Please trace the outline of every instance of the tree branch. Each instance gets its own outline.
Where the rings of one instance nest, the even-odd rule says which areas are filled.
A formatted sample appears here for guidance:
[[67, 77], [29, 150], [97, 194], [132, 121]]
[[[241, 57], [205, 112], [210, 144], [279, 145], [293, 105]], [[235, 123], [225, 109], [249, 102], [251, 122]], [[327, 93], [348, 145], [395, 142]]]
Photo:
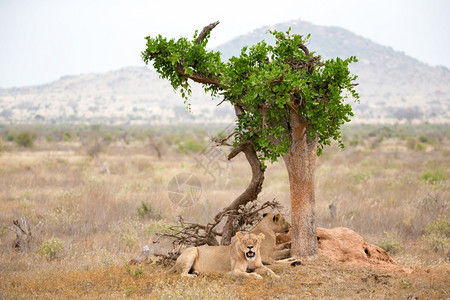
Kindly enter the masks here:
[[185, 72], [185, 67], [181, 64], [179, 64], [176, 68], [178, 73], [182, 76], [186, 77], [198, 83], [215, 85], [216, 86], [222, 86], [218, 79], [213, 76], [209, 76], [209, 77], [203, 74], [196, 71], [193, 71], [192, 75]]
[[210, 24], [204, 27], [203, 29], [198, 36], [196, 40], [197, 45], [198, 44], [202, 42], [206, 37], [209, 32], [217, 26], [220, 22], [218, 21], [215, 22]]

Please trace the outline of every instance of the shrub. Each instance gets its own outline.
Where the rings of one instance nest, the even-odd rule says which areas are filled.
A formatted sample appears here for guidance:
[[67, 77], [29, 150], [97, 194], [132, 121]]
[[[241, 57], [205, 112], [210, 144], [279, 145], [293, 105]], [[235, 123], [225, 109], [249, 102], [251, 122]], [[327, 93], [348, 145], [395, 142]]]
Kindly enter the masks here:
[[125, 268], [127, 272], [131, 277], [136, 278], [142, 275], [143, 273], [142, 269], [139, 267], [138, 267], [133, 270], [132, 269], [129, 264], [129, 263], [126, 262], [125, 264]]
[[15, 135], [12, 133], [8, 133], [7, 137], [7, 141], [11, 142], [15, 140]]
[[109, 133], [107, 133], [103, 136], [103, 140], [107, 143], [111, 143], [114, 139], [114, 138], [113, 134]]
[[94, 158], [98, 156], [104, 149], [102, 145], [97, 141], [96, 140], [94, 141], [89, 142], [86, 148], [86, 151], [89, 156]]
[[151, 205], [142, 201], [140, 206], [137, 208], [137, 212], [139, 217], [147, 217], [154, 220], [160, 220], [162, 217], [161, 213], [153, 208]]
[[185, 141], [180, 143], [178, 146], [177, 151], [184, 154], [189, 154], [201, 152], [202, 150], [206, 148], [207, 147], [203, 144], [194, 139], [189, 139]]
[[406, 145], [408, 149], [420, 151], [422, 151], [426, 150], [427, 146], [423, 143], [426, 143], [429, 141], [427, 140], [424, 142], [423, 142], [425, 137], [422, 136], [422, 140], [420, 137], [418, 142], [414, 137], [412, 137], [408, 138], [407, 141]]
[[354, 139], [350, 141], [349, 144], [350, 146], [354, 147], [358, 145], [359, 144], [359, 140], [358, 139]]
[[371, 176], [369, 174], [362, 172], [356, 172], [352, 174], [351, 175], [352, 179], [356, 181], [357, 182], [365, 182], [369, 180]]
[[5, 149], [5, 145], [3, 140], [0, 136], [0, 152], [4, 151]]
[[136, 287], [134, 285], [130, 285], [128, 286], [124, 288], [123, 287], [124, 295], [128, 298], [129, 298], [134, 294]]
[[6, 224], [2, 224], [0, 227], [0, 238], [2, 237], [7, 233], [8, 229], [7, 225]]
[[423, 237], [425, 241], [434, 251], [445, 250], [449, 247], [450, 229], [450, 221], [445, 218], [446, 217], [441, 216], [426, 227]]
[[430, 143], [430, 139], [427, 137], [422, 135], [422, 136], [419, 137], [419, 141], [423, 143]]
[[15, 136], [14, 140], [16, 143], [18, 145], [22, 147], [29, 148], [31, 148], [33, 145], [35, 137], [31, 134], [28, 132], [25, 131]]
[[78, 228], [77, 223], [79, 223], [81, 219], [80, 214], [74, 209], [64, 207], [62, 204], [59, 204], [49, 213], [46, 219], [46, 223], [55, 227], [57, 227], [60, 232], [73, 232]]
[[378, 146], [384, 141], [384, 137], [382, 136], [378, 136], [374, 138], [371, 143], [370, 146], [371, 149], [377, 149]]
[[416, 147], [417, 142], [416, 141], [414, 138], [411, 137], [407, 139], [406, 145], [408, 149], [414, 150]]
[[415, 150], [420, 151], [425, 151], [427, 147], [422, 143], [417, 143], [416, 148], [415, 146]]
[[401, 242], [397, 234], [398, 233], [393, 232], [389, 233], [388, 232], [384, 232], [384, 236], [376, 245], [383, 249], [387, 252], [391, 254], [394, 254], [398, 252], [403, 249], [402, 243]]
[[44, 241], [40, 247], [36, 250], [36, 253], [50, 260], [61, 257], [65, 248], [65, 244], [63, 240], [53, 237], [51, 239]]
[[433, 184], [446, 180], [446, 176], [443, 171], [437, 170], [431, 170], [433, 171], [429, 171], [422, 174], [421, 177], [424, 180], [428, 183]]
[[150, 235], [153, 235], [157, 233], [170, 233], [171, 231], [170, 227], [172, 226], [172, 225], [163, 221], [151, 221], [149, 225], [144, 228], [144, 232]]
[[70, 133], [69, 132], [65, 132], [62, 138], [63, 141], [68, 142], [72, 140], [72, 137]]

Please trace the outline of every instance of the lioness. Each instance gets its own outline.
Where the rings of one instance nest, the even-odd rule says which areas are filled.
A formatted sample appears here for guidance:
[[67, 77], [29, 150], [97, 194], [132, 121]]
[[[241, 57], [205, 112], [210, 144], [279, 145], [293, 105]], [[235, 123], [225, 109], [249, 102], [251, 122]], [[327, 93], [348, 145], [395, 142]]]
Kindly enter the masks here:
[[265, 264], [276, 264], [277, 260], [285, 259], [290, 257], [290, 249], [277, 249], [276, 244], [276, 233], [287, 233], [291, 226], [283, 216], [279, 214], [268, 213], [263, 215], [263, 218], [257, 226], [250, 230], [250, 233], [257, 234], [263, 233], [265, 237], [261, 244], [261, 251], [262, 262]]
[[243, 234], [237, 231], [235, 241], [228, 246], [202, 246], [185, 249], [178, 258], [174, 267], [169, 271], [174, 272], [180, 272], [182, 276], [191, 277], [195, 277], [200, 273], [208, 274], [215, 273], [227, 273], [260, 279], [263, 277], [259, 274], [265, 274], [274, 277], [280, 277], [271, 270], [263, 265], [261, 261], [260, 250], [261, 240], [264, 240], [264, 234]]

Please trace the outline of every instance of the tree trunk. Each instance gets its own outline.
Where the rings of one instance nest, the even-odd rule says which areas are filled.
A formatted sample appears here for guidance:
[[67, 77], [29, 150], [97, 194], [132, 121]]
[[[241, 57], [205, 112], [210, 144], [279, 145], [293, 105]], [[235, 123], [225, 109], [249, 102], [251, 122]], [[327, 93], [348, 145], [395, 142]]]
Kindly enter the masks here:
[[[261, 191], [264, 178], [264, 171], [258, 158], [255, 150], [252, 144], [248, 142], [242, 144], [231, 152], [228, 157], [229, 160], [233, 158], [242, 151], [245, 155], [252, 169], [252, 178], [246, 190], [239, 196], [227, 207], [222, 211], [224, 212], [228, 210], [235, 210], [241, 205], [245, 205], [249, 202], [256, 200]], [[239, 224], [236, 224], [237, 218], [231, 215], [227, 217], [227, 221], [223, 228], [222, 235], [221, 245], [229, 245], [233, 236], [235, 235], [237, 230], [239, 230]], [[220, 215], [219, 213], [216, 218]]]
[[317, 139], [311, 140], [307, 137], [306, 124], [297, 113], [291, 113], [290, 124], [291, 128], [292, 142], [288, 153], [283, 157], [288, 171], [290, 186], [292, 233], [291, 256], [296, 258], [309, 259], [316, 259], [318, 252], [318, 247], [316, 231], [315, 214], [315, 206], [314, 179], [315, 163], [317, 155]]

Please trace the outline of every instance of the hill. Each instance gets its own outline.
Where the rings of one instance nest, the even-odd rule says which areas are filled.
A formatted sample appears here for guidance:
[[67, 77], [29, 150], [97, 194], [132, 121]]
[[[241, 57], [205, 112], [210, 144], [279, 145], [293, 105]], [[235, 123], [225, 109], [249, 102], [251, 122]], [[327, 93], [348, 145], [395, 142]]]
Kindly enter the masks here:
[[114, 71], [96, 74], [87, 74], [76, 76], [65, 76], [56, 81], [44, 85], [0, 90], [0, 121], [7, 122], [42, 122], [49, 123], [78, 122], [96, 122], [108, 124], [125, 123], [147, 123], [166, 124], [182, 120], [188, 122], [229, 120], [233, 117], [231, 110], [217, 109], [211, 99], [195, 88], [192, 101], [194, 108], [191, 113], [186, 110], [186, 106], [179, 95], [175, 94], [169, 82], [158, 78], [158, 74], [146, 67], [129, 67]]
[[272, 44], [274, 40], [271, 35], [266, 34], [268, 30], [286, 31], [290, 27], [292, 32], [304, 35], [311, 34], [309, 50], [320, 54], [324, 58], [346, 57], [355, 56], [360, 60], [351, 66], [351, 71], [359, 76], [358, 81], [358, 90], [361, 97], [360, 104], [354, 106], [358, 121], [373, 121], [415, 117], [425, 119], [431, 122], [449, 121], [450, 95], [450, 70], [444, 67], [432, 67], [402, 53], [378, 44], [339, 27], [318, 26], [307, 22], [297, 20], [258, 29], [248, 34], [240, 36], [218, 48], [225, 58], [238, 55], [241, 48], [246, 45], [252, 45], [262, 40]]
[[[229, 122], [233, 119], [233, 111], [225, 104], [216, 109], [218, 101], [213, 101], [196, 87], [192, 99], [192, 112], [186, 111], [180, 95], [176, 94], [168, 82], [159, 78], [155, 72], [146, 67], [130, 67], [106, 73], [63, 77], [54, 82], [38, 86], [4, 89], [0, 89], [0, 123], [18, 123], [41, 122], [49, 123], [72, 122], [100, 122], [109, 124], [124, 123], [150, 123], [159, 124], [192, 122], [196, 123]], [[262, 40], [273, 41], [266, 30], [273, 29], [284, 31], [291, 27], [293, 32], [305, 35], [311, 33], [309, 48], [327, 58], [357, 56], [360, 61], [351, 67], [353, 73], [358, 74], [358, 88], [362, 103], [354, 105], [356, 122], [390, 122], [405, 119], [409, 121], [416, 119], [432, 122], [447, 122], [450, 118], [450, 71], [444, 67], [432, 67], [389, 47], [382, 46], [342, 28], [319, 26], [298, 20], [257, 29], [248, 34], [240, 36], [217, 48], [225, 59], [238, 54], [244, 45], [252, 45]]]

